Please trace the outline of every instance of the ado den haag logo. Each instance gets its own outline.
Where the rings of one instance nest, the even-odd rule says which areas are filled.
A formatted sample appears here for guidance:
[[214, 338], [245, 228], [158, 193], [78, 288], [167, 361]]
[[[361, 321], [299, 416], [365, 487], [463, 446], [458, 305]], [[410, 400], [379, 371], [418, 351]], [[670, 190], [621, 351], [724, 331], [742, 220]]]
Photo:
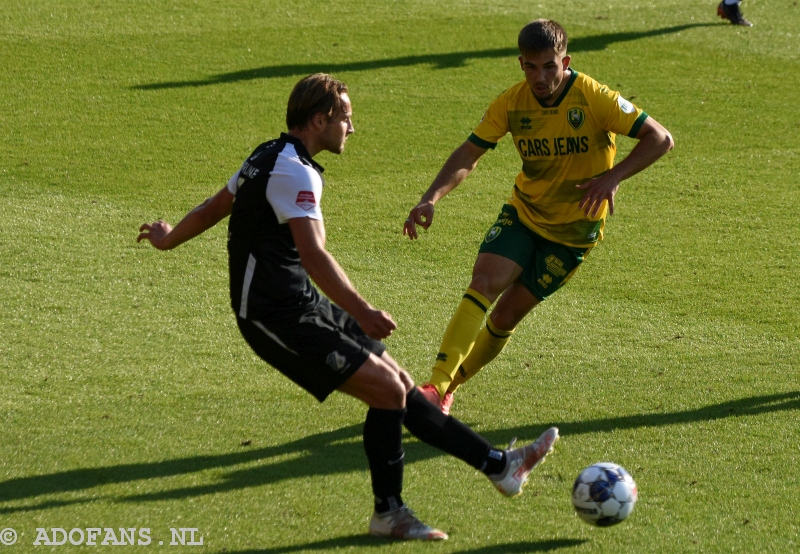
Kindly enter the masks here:
[[583, 110], [579, 108], [572, 108], [567, 111], [567, 118], [570, 125], [573, 129], [578, 130], [583, 124], [585, 120], [585, 114]]
[[487, 233], [485, 237], [485, 242], [488, 243], [495, 239], [500, 233], [502, 229], [501, 227], [497, 226], [493, 226]]

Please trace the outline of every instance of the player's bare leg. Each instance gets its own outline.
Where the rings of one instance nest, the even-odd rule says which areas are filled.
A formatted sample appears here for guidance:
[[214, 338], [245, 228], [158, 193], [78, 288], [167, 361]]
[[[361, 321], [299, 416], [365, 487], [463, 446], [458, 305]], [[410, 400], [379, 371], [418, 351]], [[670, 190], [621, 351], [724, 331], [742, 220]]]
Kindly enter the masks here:
[[498, 329], [505, 330], [510, 330], [515, 328], [540, 302], [520, 281], [515, 281], [505, 291], [490, 315], [492, 322]]
[[387, 361], [372, 354], [367, 360], [338, 390], [361, 400], [372, 408], [388, 410], [397, 410], [405, 408], [406, 387], [410, 377], [395, 364], [387, 363]]
[[524, 269], [511, 259], [496, 254], [483, 252], [478, 255], [473, 270], [472, 280], [470, 284], [470, 288], [482, 294], [492, 303], [513, 283], [518, 279]]

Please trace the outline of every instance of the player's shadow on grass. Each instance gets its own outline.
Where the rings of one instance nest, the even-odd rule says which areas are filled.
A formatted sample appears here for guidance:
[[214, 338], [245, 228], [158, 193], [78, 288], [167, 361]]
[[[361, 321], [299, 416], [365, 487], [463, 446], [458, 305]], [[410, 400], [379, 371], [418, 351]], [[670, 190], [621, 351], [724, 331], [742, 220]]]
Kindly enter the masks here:
[[[227, 554], [284, 554], [302, 551], [330, 551], [355, 547], [364, 548], [384, 549], [387, 545], [387, 540], [366, 535], [358, 535], [356, 536], [346, 536], [309, 543], [280, 547], [275, 547], [232, 551], [226, 550]], [[456, 551], [455, 554], [517, 554], [554, 551], [559, 549], [576, 547], [588, 541], [584, 539], [553, 539], [551, 540], [529, 541], [501, 544]]]
[[[356, 62], [276, 65], [218, 74], [204, 79], [185, 81], [177, 81], [139, 85], [130, 88], [142, 90], [154, 90], [193, 87], [240, 82], [261, 79], [303, 76], [318, 72], [337, 74], [344, 72], [354, 72], [429, 64], [438, 69], [447, 69], [463, 67], [471, 60], [494, 58], [516, 57], [519, 53], [518, 48], [498, 48], [485, 50], [439, 54], [416, 55], [385, 59]], [[692, 23], [643, 31], [611, 33], [586, 37], [579, 37], [571, 40], [568, 49], [570, 53], [602, 50], [613, 44], [680, 32], [692, 28], [715, 25], [714, 23]]]
[[558, 427], [562, 436], [572, 436], [591, 433], [603, 433], [638, 428], [688, 424], [700, 421], [713, 421], [730, 417], [749, 416], [784, 411], [800, 410], [800, 391], [778, 394], [757, 396], [730, 401], [695, 409], [676, 412], [665, 412], [655, 411], [651, 413], [572, 422], [539, 423], [485, 433], [487, 439], [497, 442], [501, 442], [510, 433], [523, 437], [528, 437], [540, 432], [542, 428], [554, 425]]
[[[83, 498], [85, 499], [67, 500], [49, 500], [30, 505], [26, 505], [22, 507], [14, 506], [0, 508], [0, 515], [24, 511], [25, 512], [31, 512], [76, 505], [79, 504], [85, 504], [91, 502], [92, 498]], [[6, 500], [4, 497], [0, 500]]]
[[[10, 502], [47, 495], [88, 490], [100, 486], [174, 477], [211, 469], [217, 469], [252, 463], [258, 464], [256, 473], [260, 472], [269, 475], [266, 482], [299, 477], [303, 474], [315, 475], [367, 469], [361, 438], [363, 424], [358, 424], [308, 436], [285, 444], [261, 448], [245, 448], [231, 453], [183, 458], [162, 461], [126, 464], [107, 467], [76, 469], [44, 475], [18, 478], [0, 482], [0, 502]], [[0, 514], [49, 508], [54, 502], [49, 500], [36, 505], [21, 507], [0, 507]], [[254, 472], [254, 467], [232, 473], [233, 480], [240, 484], [236, 476], [243, 472], [247, 474]], [[200, 494], [214, 491], [208, 487], [200, 487], [194, 491]], [[290, 457], [275, 463], [269, 463], [273, 458]], [[298, 464], [297, 454], [307, 458]], [[295, 471], [308, 464], [309, 470]], [[65, 505], [81, 501], [67, 501]], [[181, 493], [173, 491], [172, 495]]]
[[[312, 435], [281, 445], [262, 448], [250, 448], [227, 454], [199, 456], [170, 460], [71, 470], [49, 474], [11, 479], [0, 483], [0, 501], [12, 504], [0, 508], [0, 514], [45, 509], [61, 502], [68, 504], [86, 502], [85, 498], [55, 500], [47, 498], [37, 504], [17, 505], [18, 501], [49, 495], [84, 491], [103, 486], [151, 480], [150, 487], [163, 489], [155, 492], [117, 497], [122, 502], [140, 502], [189, 498], [250, 488], [286, 480], [362, 471], [367, 475], [367, 464], [361, 440], [362, 423], [331, 431]], [[691, 410], [664, 413], [660, 412], [573, 422], [537, 422], [514, 428], [491, 430], [483, 434], [492, 442], [499, 445], [515, 434], [525, 441], [531, 439], [549, 425], [557, 425], [564, 436], [606, 432], [646, 427], [658, 427], [716, 420], [736, 416], [751, 416], [784, 411], [800, 411], [800, 390], [787, 393], [757, 396], [725, 402]], [[164, 490], [170, 484], [153, 481], [214, 469], [229, 468], [246, 464], [222, 475], [220, 479], [205, 484]], [[405, 446], [409, 464], [444, 454], [418, 441], [408, 441]]]

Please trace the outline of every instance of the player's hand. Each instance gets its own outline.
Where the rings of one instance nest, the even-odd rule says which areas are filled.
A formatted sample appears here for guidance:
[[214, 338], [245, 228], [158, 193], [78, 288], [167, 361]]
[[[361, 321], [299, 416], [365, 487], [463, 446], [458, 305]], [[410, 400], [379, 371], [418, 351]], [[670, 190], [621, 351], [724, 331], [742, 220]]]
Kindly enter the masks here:
[[154, 247], [160, 250], [164, 250], [168, 249], [165, 243], [164, 239], [172, 230], [172, 226], [163, 220], [159, 220], [151, 224], [144, 223], [139, 229], [140, 233], [137, 238], [137, 243], [145, 239], [149, 241], [152, 245]]
[[614, 211], [614, 198], [619, 188], [619, 182], [612, 179], [607, 174], [600, 177], [595, 178], [581, 185], [577, 185], [576, 188], [587, 191], [580, 201], [579, 206], [587, 217], [595, 218], [601, 209], [604, 201], [608, 202], [609, 215], [613, 215]]
[[430, 202], [425, 202], [417, 205], [411, 210], [408, 217], [405, 221], [403, 229], [403, 234], [408, 235], [411, 240], [418, 238], [416, 224], [427, 230], [432, 222], [434, 211], [434, 205]]
[[390, 315], [386, 312], [371, 308], [359, 316], [357, 320], [365, 334], [377, 340], [381, 340], [391, 335], [397, 326]]

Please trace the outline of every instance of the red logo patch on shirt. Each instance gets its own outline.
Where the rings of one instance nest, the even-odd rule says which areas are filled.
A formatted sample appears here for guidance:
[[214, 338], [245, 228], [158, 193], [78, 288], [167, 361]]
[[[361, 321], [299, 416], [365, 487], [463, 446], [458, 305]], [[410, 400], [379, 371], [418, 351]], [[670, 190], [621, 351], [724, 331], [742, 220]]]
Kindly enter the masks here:
[[316, 206], [316, 202], [313, 191], [300, 191], [297, 196], [296, 203], [297, 206], [306, 211], [310, 210]]

